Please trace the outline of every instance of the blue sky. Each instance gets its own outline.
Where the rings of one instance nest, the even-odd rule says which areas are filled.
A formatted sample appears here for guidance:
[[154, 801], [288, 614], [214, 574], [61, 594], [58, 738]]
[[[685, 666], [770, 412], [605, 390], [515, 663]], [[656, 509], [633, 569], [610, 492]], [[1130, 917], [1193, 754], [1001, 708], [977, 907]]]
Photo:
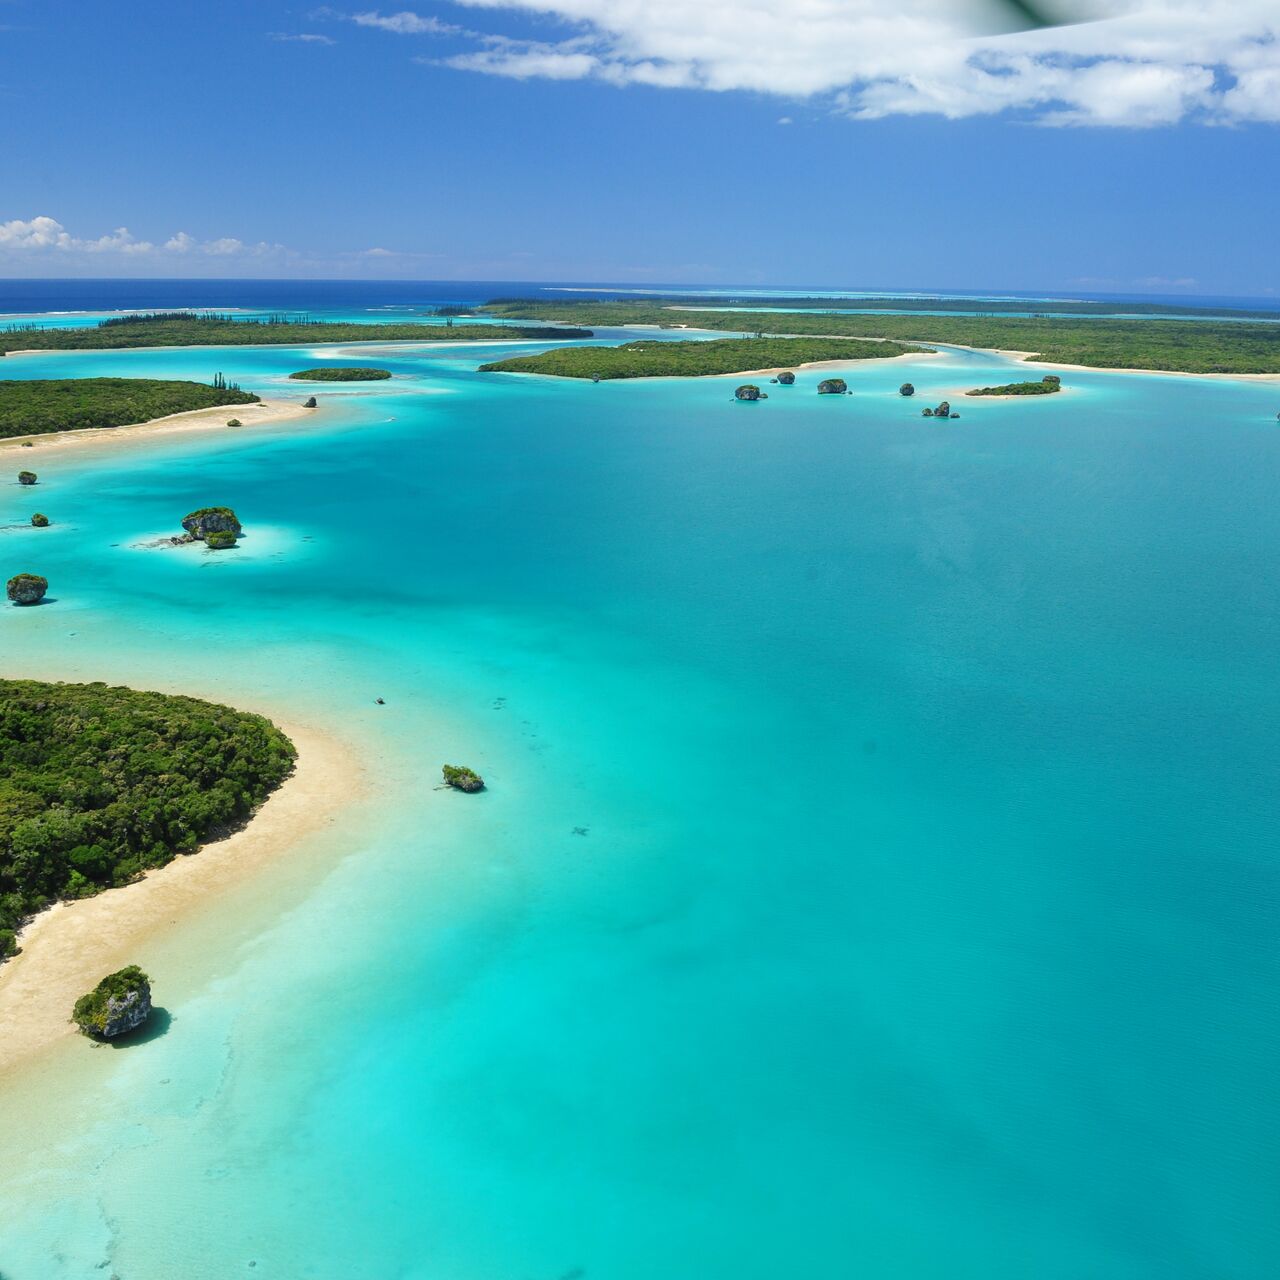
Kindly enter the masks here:
[[1046, 32], [1014, 33], [997, 0], [897, 0], [888, 13], [867, 0], [479, 0], [378, 9], [251, 2], [0, 0], [0, 100], [7, 106], [0, 188], [0, 275], [327, 276], [1181, 292], [1259, 296], [1280, 290], [1274, 227], [1280, 202], [1280, 15], [1251, 0], [1115, 0], [1114, 17]]

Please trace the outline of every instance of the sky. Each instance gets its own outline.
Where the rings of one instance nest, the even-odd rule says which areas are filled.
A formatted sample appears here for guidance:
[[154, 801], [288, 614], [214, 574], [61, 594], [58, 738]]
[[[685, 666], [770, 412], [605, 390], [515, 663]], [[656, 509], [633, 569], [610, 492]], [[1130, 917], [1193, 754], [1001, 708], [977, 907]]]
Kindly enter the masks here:
[[1031, 0], [1068, 24], [1028, 30], [1016, 0], [443, 0], [406, 9], [251, 0], [0, 0], [0, 275], [465, 279], [618, 283], [1034, 290], [1266, 296], [1280, 292], [1280, 0]]

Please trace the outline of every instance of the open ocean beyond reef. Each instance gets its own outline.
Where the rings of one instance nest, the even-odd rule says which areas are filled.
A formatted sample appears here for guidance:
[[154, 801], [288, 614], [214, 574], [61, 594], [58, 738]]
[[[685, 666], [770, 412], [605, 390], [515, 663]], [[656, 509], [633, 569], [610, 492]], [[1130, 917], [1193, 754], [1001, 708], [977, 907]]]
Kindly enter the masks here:
[[[0, 1277], [9, 1280], [759, 1280], [1271, 1280], [1280, 1273], [1280, 571], [1280, 383], [1064, 371], [1065, 394], [1036, 401], [963, 400], [956, 390], [1018, 378], [1015, 361], [963, 351], [849, 368], [850, 397], [817, 397], [815, 370], [756, 405], [732, 402], [733, 378], [591, 383], [476, 373], [477, 364], [531, 344], [43, 353], [0, 360], [0, 378], [226, 375], [270, 399], [320, 396], [320, 412], [270, 429], [180, 434], [95, 453], [42, 456], [38, 505], [55, 523], [30, 530], [31, 494], [0, 475], [0, 568], [47, 575], [52, 604], [0, 611], [2, 671], [197, 693], [326, 729], [358, 749], [368, 774], [355, 802], [320, 837], [138, 955], [169, 1017], [166, 1033], [120, 1050], [67, 1041], [0, 1095]], [[205, 504], [233, 505], [247, 529], [238, 551], [139, 548]], [[389, 367], [394, 380], [344, 389], [284, 380], [315, 361]], [[436, 790], [442, 762], [472, 764], [490, 784], [478, 798]], [[404, 313], [345, 294], [312, 313], [400, 320]], [[961, 420], [920, 418], [947, 391]]]

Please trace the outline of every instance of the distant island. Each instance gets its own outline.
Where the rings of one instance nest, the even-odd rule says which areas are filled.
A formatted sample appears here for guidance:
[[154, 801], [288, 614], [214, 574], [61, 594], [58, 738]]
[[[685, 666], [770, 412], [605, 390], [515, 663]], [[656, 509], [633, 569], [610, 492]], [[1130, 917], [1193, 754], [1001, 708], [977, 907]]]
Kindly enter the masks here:
[[937, 343], [1024, 353], [1035, 359], [1088, 367], [1230, 374], [1280, 372], [1280, 323], [1242, 323], [1235, 321], [1122, 318], [856, 314], [848, 315], [768, 311], [724, 312], [676, 308], [671, 301], [538, 301], [489, 303], [484, 310], [494, 317], [562, 322], [593, 326], [666, 325], [679, 322], [691, 328], [763, 335], [811, 335], [883, 338], [905, 343]]
[[991, 386], [973, 389], [964, 394], [975, 397], [988, 396], [1033, 396], [1057, 393], [1061, 390], [1060, 378], [1052, 374], [1040, 380], [1014, 383], [998, 386]]
[[58, 900], [82, 898], [124, 884], [219, 835], [241, 820], [292, 772], [296, 753], [292, 742], [265, 718], [197, 699], [94, 684], [60, 684], [0, 679], [0, 959], [14, 951], [17, 932], [28, 917]]
[[228, 386], [219, 374], [214, 385], [186, 381], [133, 378], [94, 378], [0, 381], [0, 438], [44, 434], [88, 428], [110, 428], [209, 407], [258, 403], [259, 397], [232, 384]]
[[604, 380], [670, 376], [703, 376], [738, 373], [824, 361], [852, 361], [918, 354], [921, 349], [890, 342], [864, 341], [839, 338], [740, 338], [693, 341], [638, 340], [615, 347], [587, 347], [557, 348], [537, 355], [515, 357], [482, 365], [479, 372], [531, 373], [572, 378]]
[[318, 367], [293, 373], [288, 376], [291, 380], [347, 382], [383, 380], [390, 379], [392, 375], [389, 370], [364, 367]]
[[113, 316], [89, 327], [49, 328], [16, 322], [0, 329], [0, 354], [23, 350], [88, 350], [172, 346], [224, 346], [341, 343], [461, 341], [543, 339], [559, 341], [592, 337], [591, 332], [578, 328], [472, 324], [435, 326], [418, 323], [374, 324], [345, 323], [286, 316], [236, 318], [230, 315], [178, 312]]

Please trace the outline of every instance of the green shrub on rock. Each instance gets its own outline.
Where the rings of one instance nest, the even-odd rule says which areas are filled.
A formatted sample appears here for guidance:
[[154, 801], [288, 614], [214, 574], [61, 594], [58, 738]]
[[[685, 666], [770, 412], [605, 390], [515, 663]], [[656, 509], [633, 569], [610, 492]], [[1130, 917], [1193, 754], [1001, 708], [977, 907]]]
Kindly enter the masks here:
[[207, 547], [211, 550], [218, 550], [232, 548], [237, 545], [236, 534], [230, 530], [221, 530], [208, 533], [204, 540]]
[[42, 576], [28, 573], [21, 573], [9, 578], [7, 585], [7, 598], [18, 605], [29, 605], [37, 603], [45, 597], [48, 587], [48, 580]]
[[97, 1039], [111, 1039], [135, 1030], [145, 1024], [152, 1011], [150, 979], [138, 966], [132, 965], [107, 976], [93, 990], [76, 1001], [72, 1019], [83, 1033]]
[[35, 527], [47, 527], [50, 522], [47, 516], [42, 513], [34, 513], [31, 518], [31, 524]]
[[445, 764], [442, 769], [444, 780], [448, 786], [464, 792], [473, 793], [484, 790], [485, 785], [483, 779], [474, 771], [467, 767]]

